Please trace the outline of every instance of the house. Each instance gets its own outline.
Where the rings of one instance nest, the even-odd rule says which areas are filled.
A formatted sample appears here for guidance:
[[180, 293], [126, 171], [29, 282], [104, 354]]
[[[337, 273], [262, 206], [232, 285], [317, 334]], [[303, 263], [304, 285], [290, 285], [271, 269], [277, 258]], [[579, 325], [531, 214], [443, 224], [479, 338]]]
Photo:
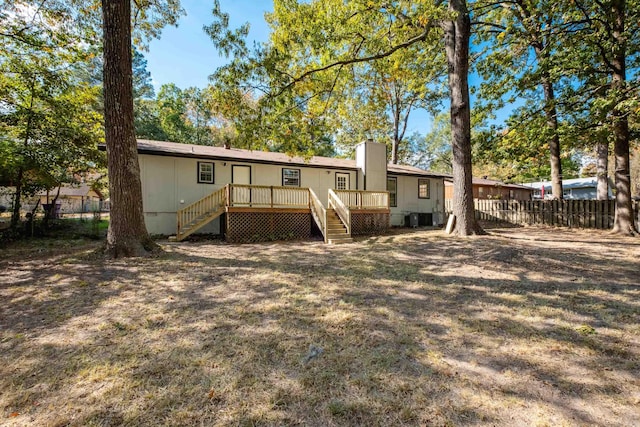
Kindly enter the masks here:
[[[56, 201], [59, 213], [74, 213], [93, 212], [101, 209], [102, 194], [98, 190], [94, 189], [88, 183], [74, 184], [65, 184], [60, 187], [60, 192]], [[54, 189], [47, 191], [40, 191], [37, 195], [40, 199], [41, 205], [52, 203], [58, 191], [56, 187]]]
[[382, 233], [390, 226], [404, 225], [407, 214], [417, 214], [427, 225], [442, 224], [444, 217], [444, 175], [408, 166], [387, 164], [386, 145], [367, 141], [356, 146], [356, 160], [321, 157], [301, 158], [279, 153], [144, 140], [138, 140], [138, 149], [143, 195], [143, 208], [147, 227], [150, 234], [175, 235], [180, 240], [192, 233], [224, 234], [228, 241], [253, 241], [274, 238], [308, 238], [316, 227], [327, 242], [348, 241], [352, 235]]
[[[499, 181], [482, 178], [473, 178], [472, 183], [474, 199], [490, 199], [513, 200], [531, 200], [533, 190], [529, 187], [516, 184], [510, 184]], [[449, 201], [453, 199], [453, 183], [451, 179], [445, 179], [445, 200]]]
[[[562, 181], [564, 199], [595, 200], [597, 197], [597, 177], [586, 177], [588, 178], [567, 179]], [[537, 199], [552, 198], [552, 185], [551, 181], [542, 181], [542, 182], [523, 183], [522, 185], [533, 189], [533, 198]], [[608, 184], [608, 198], [612, 199], [613, 197], [611, 181]]]

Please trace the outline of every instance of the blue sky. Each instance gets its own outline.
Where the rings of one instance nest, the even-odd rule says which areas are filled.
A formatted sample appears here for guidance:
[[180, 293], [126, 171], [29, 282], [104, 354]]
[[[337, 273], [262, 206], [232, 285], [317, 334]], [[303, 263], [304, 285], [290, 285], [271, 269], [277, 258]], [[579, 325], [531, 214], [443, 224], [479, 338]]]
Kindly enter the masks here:
[[[208, 25], [212, 22], [213, 1], [182, 0], [182, 6], [188, 13], [179, 20], [178, 27], [166, 27], [163, 31], [160, 39], [154, 40], [150, 43], [149, 52], [144, 53], [148, 63], [147, 68], [151, 73], [156, 91], [162, 84], [174, 83], [181, 88], [186, 88], [191, 86], [202, 87], [206, 86], [208, 82], [208, 76], [214, 72], [216, 68], [226, 63], [227, 59], [219, 55], [209, 37], [203, 30], [203, 26]], [[221, 0], [221, 9], [230, 15], [230, 27], [235, 28], [246, 22], [251, 23], [249, 40], [266, 41], [268, 37], [268, 28], [264, 18], [264, 12], [272, 10], [272, 2], [268, 0]]]

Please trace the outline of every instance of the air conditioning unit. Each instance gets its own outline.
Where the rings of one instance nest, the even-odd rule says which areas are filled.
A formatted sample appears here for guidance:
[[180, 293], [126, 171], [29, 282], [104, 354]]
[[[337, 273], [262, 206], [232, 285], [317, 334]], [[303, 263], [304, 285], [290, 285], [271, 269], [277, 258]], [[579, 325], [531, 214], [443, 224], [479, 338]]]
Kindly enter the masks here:
[[419, 226], [419, 214], [417, 213], [410, 213], [409, 218], [409, 225], [410, 227], [415, 228]]

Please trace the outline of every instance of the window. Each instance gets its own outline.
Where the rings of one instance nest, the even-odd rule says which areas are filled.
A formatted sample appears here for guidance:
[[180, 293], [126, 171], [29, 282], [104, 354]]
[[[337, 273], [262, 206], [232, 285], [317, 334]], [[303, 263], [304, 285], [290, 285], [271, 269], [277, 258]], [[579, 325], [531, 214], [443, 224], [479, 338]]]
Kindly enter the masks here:
[[430, 181], [427, 179], [418, 179], [418, 198], [423, 199], [429, 199], [430, 197]]
[[300, 169], [292, 169], [282, 168], [282, 186], [300, 187]]
[[349, 188], [349, 174], [341, 173], [336, 173], [336, 187], [334, 187], [338, 190], [348, 190]]
[[391, 177], [387, 178], [387, 190], [389, 193], [389, 198], [390, 206], [395, 207], [397, 207], [397, 178], [395, 177]]
[[198, 162], [198, 183], [202, 183], [213, 184], [214, 182], [214, 164], [211, 162]]

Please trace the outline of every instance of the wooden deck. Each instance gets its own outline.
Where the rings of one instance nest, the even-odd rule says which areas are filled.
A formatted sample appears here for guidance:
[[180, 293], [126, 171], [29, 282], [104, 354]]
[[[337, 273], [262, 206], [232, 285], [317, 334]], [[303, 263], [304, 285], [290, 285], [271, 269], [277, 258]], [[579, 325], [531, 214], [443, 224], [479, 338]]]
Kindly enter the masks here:
[[[295, 238], [300, 239], [310, 238], [313, 222], [321, 232], [326, 243], [350, 242], [352, 233], [367, 234], [367, 226], [372, 232], [377, 233], [388, 228], [389, 218], [389, 196], [387, 192], [374, 192], [347, 190], [328, 190], [329, 207], [325, 207], [315, 193], [309, 188], [230, 184], [185, 207], [177, 212], [178, 227], [176, 239], [182, 240], [224, 214], [225, 238], [230, 241], [239, 242]], [[354, 231], [352, 223], [355, 217], [357, 223]]]

